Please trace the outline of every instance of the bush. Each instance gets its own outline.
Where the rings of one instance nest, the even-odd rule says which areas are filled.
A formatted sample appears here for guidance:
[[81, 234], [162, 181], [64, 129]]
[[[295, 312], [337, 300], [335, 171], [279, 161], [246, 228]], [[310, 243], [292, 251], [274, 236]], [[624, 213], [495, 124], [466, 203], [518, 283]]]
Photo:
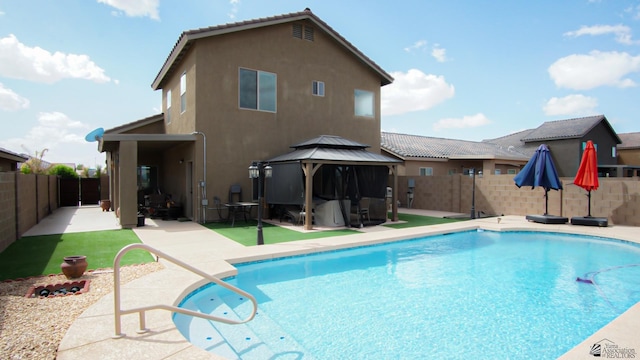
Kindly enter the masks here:
[[62, 177], [63, 178], [78, 178], [78, 175], [75, 170], [71, 167], [61, 164], [60, 164], [52, 166], [49, 170], [49, 175], [57, 175]]

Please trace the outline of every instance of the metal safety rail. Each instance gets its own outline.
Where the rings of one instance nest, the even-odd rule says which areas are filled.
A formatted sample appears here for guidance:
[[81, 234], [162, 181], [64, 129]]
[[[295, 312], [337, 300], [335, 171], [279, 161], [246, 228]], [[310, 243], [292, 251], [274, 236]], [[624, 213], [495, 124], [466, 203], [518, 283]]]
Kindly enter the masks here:
[[[242, 324], [252, 320], [256, 314], [258, 305], [254, 296], [236, 287], [225, 282], [214, 276], [208, 274], [145, 244], [130, 244], [121, 249], [114, 259], [114, 290], [115, 338], [119, 338], [125, 336], [121, 331], [121, 319], [122, 315], [134, 313], [139, 313], [139, 320], [140, 324], [138, 333], [143, 333], [149, 331], [146, 327], [145, 314], [146, 311], [159, 309], [166, 310], [229, 324]], [[167, 260], [181, 267], [223, 287], [231, 291], [246, 297], [253, 303], [253, 310], [249, 317], [243, 320], [233, 320], [214, 316], [174, 306], [162, 304], [129, 309], [125, 310], [121, 309], [120, 288], [120, 260], [126, 253], [135, 249], [141, 249]]]

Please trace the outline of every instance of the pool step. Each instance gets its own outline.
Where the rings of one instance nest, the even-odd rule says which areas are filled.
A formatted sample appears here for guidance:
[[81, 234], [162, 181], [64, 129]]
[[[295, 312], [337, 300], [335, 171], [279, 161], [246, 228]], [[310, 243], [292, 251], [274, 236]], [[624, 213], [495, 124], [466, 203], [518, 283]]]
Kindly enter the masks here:
[[[303, 348], [280, 329], [269, 317], [258, 310], [256, 317], [247, 324], [237, 325], [232, 325], [179, 315], [175, 318], [176, 324], [193, 344], [206, 350], [229, 359], [263, 359], [268, 358], [289, 359], [299, 359], [305, 352]], [[238, 320], [246, 318], [250, 314], [252, 307], [251, 303], [235, 294], [222, 297], [216, 295], [208, 298], [190, 299], [185, 302], [184, 307], [221, 317]]]

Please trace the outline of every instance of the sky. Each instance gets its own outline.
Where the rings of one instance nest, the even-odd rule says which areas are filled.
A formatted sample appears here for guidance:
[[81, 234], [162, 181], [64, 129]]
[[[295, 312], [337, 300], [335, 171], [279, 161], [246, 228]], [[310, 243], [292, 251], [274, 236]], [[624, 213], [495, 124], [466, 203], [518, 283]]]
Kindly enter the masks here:
[[301, 11], [306, 7], [396, 79], [381, 89], [381, 131], [476, 141], [493, 138], [536, 127], [546, 121], [604, 114], [617, 133], [640, 132], [640, 0], [496, 0], [492, 1], [448, 0], [365, 1], [361, 0], [43, 0], [0, 0], [0, 148], [31, 155], [45, 151], [44, 160], [56, 163], [70, 163], [104, 167], [104, 154], [97, 152], [97, 142], [86, 142], [85, 135], [97, 128], [109, 129], [162, 112], [160, 91], [152, 91], [151, 84], [182, 31]]

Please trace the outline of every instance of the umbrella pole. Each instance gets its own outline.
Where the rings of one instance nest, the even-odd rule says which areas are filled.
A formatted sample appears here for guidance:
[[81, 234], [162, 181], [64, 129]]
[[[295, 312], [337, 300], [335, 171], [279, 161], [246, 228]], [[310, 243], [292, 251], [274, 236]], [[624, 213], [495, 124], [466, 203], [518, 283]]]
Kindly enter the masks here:
[[588, 217], [591, 217], [591, 190], [589, 190], [588, 193]]
[[545, 216], [548, 215], [548, 189], [545, 188], [544, 191], [545, 189], [545, 212], [544, 214]]

